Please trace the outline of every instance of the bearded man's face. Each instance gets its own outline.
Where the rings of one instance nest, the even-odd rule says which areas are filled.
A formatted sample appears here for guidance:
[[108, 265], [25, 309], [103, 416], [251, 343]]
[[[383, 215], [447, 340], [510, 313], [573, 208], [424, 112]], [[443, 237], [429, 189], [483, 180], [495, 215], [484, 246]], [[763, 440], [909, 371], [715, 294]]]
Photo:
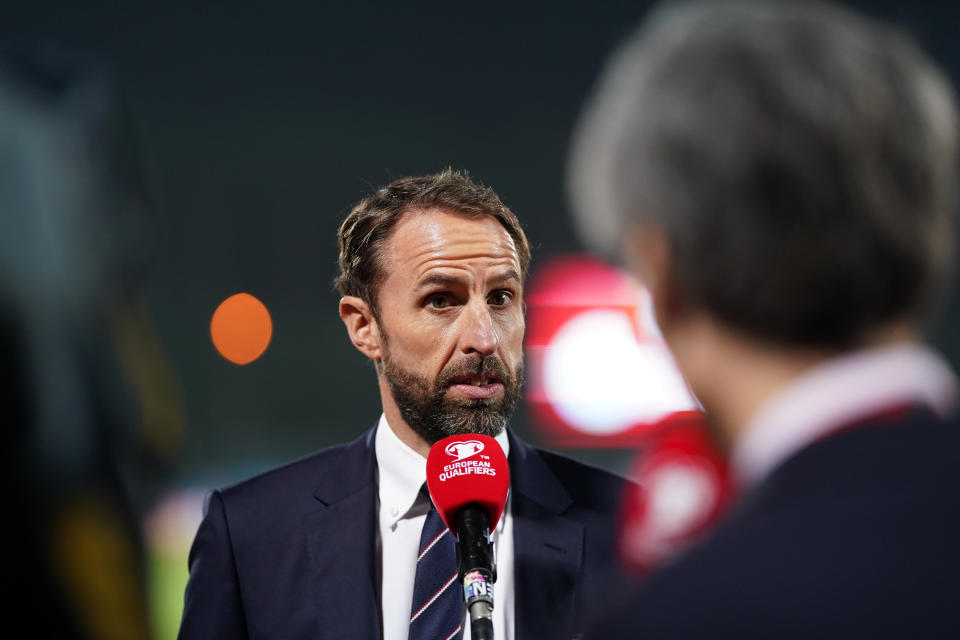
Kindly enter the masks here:
[[509, 232], [492, 216], [469, 217], [437, 208], [406, 213], [382, 248], [381, 264], [384, 277], [378, 288], [377, 318], [382, 344], [378, 366], [405, 422], [429, 444], [451, 434], [478, 433], [495, 436], [504, 429], [520, 398], [523, 381], [523, 338], [525, 329], [522, 273], [517, 251]]

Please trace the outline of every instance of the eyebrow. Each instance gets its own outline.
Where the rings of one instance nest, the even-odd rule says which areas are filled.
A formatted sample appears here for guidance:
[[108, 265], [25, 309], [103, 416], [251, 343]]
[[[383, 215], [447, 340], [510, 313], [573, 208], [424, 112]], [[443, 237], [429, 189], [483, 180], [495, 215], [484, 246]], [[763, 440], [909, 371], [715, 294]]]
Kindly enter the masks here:
[[505, 283], [511, 281], [521, 282], [520, 276], [515, 269], [510, 269], [505, 271], [490, 279], [490, 283]]
[[[418, 283], [414, 290], [419, 291], [435, 286], [446, 287], [461, 285], [465, 284], [465, 278], [455, 275], [451, 275], [443, 273], [431, 273]], [[519, 275], [514, 269], [510, 269], [495, 276], [488, 281], [492, 284], [499, 284], [511, 281], [522, 282]]]

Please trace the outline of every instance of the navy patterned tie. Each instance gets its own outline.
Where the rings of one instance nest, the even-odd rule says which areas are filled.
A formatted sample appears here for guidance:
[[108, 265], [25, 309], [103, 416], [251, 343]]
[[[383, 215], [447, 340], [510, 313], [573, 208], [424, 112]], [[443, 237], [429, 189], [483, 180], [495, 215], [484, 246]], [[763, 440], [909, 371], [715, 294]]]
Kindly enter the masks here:
[[[460, 638], [464, 612], [463, 599], [457, 577], [455, 550], [455, 540], [444, 524], [433, 504], [426, 516], [421, 535], [414, 588], [408, 640], [451, 640]], [[426, 493], [425, 486], [421, 493]]]

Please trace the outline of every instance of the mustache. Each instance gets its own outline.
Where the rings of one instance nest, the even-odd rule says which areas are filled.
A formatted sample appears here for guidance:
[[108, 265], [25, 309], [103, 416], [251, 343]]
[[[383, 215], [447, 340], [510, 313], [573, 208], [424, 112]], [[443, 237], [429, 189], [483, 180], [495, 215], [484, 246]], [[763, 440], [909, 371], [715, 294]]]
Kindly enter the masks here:
[[471, 375], [490, 374], [506, 386], [512, 382], [512, 376], [510, 372], [500, 359], [494, 356], [485, 357], [477, 355], [467, 357], [452, 364], [443, 370], [438, 377], [438, 386], [444, 388], [453, 384], [455, 379], [459, 377]]

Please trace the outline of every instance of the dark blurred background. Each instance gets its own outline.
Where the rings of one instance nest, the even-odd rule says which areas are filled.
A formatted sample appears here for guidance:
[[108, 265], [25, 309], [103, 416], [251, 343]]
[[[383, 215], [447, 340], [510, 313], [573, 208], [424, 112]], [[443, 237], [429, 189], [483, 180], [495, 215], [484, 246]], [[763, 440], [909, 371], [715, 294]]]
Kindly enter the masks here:
[[[143, 284], [144, 299], [157, 339], [179, 384], [186, 433], [158, 491], [145, 494], [144, 515], [170, 491], [220, 485], [356, 435], [376, 422], [380, 411], [373, 369], [345, 339], [331, 283], [336, 264], [336, 228], [352, 204], [373, 188], [403, 175], [433, 172], [448, 165], [465, 169], [494, 188], [520, 217], [534, 246], [534, 265], [579, 249], [567, 216], [563, 183], [567, 141], [580, 107], [606, 55], [646, 12], [648, 2], [438, 3], [310, 3], [254, 2], [74, 3], [37, 1], [6, 7], [0, 26], [0, 40], [15, 47], [61, 47], [95, 57], [111, 70], [125, 104], [154, 219]], [[274, 320], [274, 338], [265, 355], [245, 367], [234, 366], [216, 353], [209, 336], [209, 319], [221, 300], [244, 290], [263, 300]], [[848, 3], [907, 28], [957, 81], [960, 77], [959, 11], [953, 3], [863, 1]], [[944, 314], [931, 326], [931, 337], [956, 367], [960, 363], [959, 298], [956, 284]], [[574, 453], [620, 471], [626, 459], [620, 452], [585, 449]], [[523, 407], [513, 425], [523, 436], [543, 442]], [[175, 602], [186, 568], [185, 556], [173, 556]]]

